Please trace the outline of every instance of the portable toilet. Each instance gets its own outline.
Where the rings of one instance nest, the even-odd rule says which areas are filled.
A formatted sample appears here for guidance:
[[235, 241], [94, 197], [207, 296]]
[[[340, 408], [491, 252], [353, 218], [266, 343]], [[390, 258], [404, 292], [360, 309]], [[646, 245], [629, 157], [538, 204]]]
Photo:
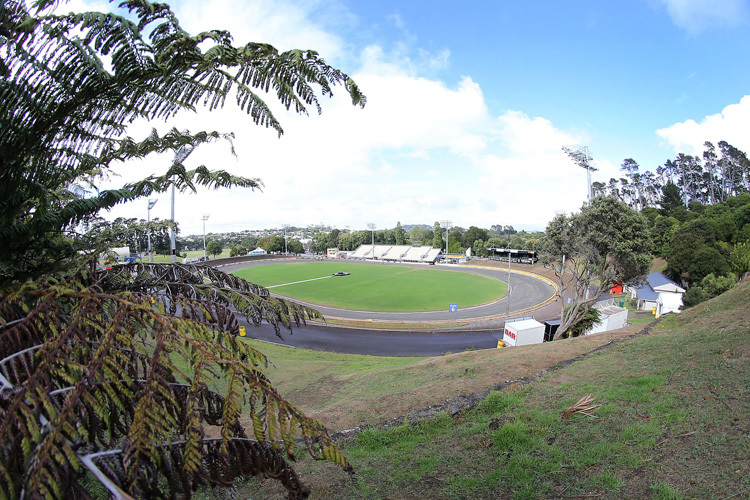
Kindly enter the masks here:
[[513, 346], [517, 346], [535, 344], [541, 344], [544, 340], [545, 328], [543, 324], [533, 319], [517, 321], [507, 323], [505, 327], [503, 339], [506, 345]]

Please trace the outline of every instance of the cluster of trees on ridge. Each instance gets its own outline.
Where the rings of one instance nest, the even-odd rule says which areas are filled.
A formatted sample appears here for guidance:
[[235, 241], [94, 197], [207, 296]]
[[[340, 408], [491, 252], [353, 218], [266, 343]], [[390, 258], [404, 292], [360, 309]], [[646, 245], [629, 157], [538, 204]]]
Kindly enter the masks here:
[[[450, 229], [448, 237], [449, 241], [449, 253], [463, 253], [467, 248], [471, 248], [474, 255], [487, 256], [486, 247], [493, 247], [503, 248], [509, 246], [516, 248], [533, 248], [541, 233], [528, 233], [524, 231], [519, 232], [509, 225], [492, 225], [490, 230], [472, 226], [467, 229], [457, 226]], [[374, 231], [374, 243], [390, 245], [410, 245], [415, 246], [430, 245], [436, 248], [445, 249], [445, 229], [441, 228], [439, 222], [435, 222], [433, 227], [417, 225], [407, 232], [398, 221], [394, 229], [383, 229]], [[373, 232], [368, 230], [362, 230], [350, 232], [335, 229], [328, 233], [320, 233], [316, 234], [310, 246], [310, 251], [323, 254], [327, 248], [337, 248], [348, 251], [353, 250], [360, 246], [372, 243], [373, 239]]]

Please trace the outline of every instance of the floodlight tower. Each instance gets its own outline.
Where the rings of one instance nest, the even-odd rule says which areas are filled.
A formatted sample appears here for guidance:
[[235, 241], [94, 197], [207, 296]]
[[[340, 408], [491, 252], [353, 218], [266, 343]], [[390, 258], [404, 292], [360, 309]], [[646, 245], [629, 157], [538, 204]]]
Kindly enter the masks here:
[[[148, 233], [148, 243], [149, 263], [153, 263], [153, 258], [151, 244], [151, 230], [149, 226]], [[148, 199], [147, 220], [150, 224], [150, 210], [154, 207], [158, 200], [159, 199]]]
[[372, 255], [373, 261], [375, 258], [375, 254], [374, 235], [374, 231], [376, 227], [377, 226], [373, 223], [368, 223], [367, 226], [372, 232]]
[[[173, 182], [171, 193], [171, 219], [173, 223], [172, 227], [170, 229], [170, 236], [172, 263], [176, 263], [176, 250], [175, 231], [174, 227], [175, 219], [174, 207], [175, 201], [175, 186]], [[188, 145], [185, 146], [181, 146], [175, 153], [173, 164], [180, 164], [192, 153], [196, 146]]]
[[287, 231], [290, 226], [289, 224], [282, 224], [282, 226], [284, 230], [285, 251], [285, 256], [288, 255], [287, 244]]
[[202, 216], [203, 226], [203, 236], [204, 256], [204, 261], [206, 257], [206, 233], [205, 226], [206, 220], [210, 219], [209, 218], [209, 214], [205, 214]]
[[442, 220], [441, 223], [446, 229], [446, 245], [445, 262], [447, 265], [448, 261], [449, 238], [449, 229], [450, 229], [452, 225], [452, 221], [450, 220]]
[[592, 190], [591, 171], [598, 171], [598, 169], [589, 163], [594, 160], [589, 156], [588, 147], [574, 146], [568, 147], [564, 145], [563, 150], [579, 167], [583, 168], [587, 171], [588, 193], [588, 201], [590, 202], [593, 197]]

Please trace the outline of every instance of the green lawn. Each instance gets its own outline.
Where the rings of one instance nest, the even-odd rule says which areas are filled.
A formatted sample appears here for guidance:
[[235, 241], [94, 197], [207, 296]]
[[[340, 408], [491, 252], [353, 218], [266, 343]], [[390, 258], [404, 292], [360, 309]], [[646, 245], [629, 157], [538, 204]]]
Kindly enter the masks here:
[[[234, 272], [234, 274], [255, 283], [270, 287], [272, 292], [308, 302], [355, 310], [384, 311], [418, 311], [447, 310], [450, 304], [457, 304], [461, 308], [490, 302], [507, 294], [507, 285], [501, 281], [468, 273], [440, 270], [432, 268], [420, 268], [380, 265], [368, 265], [340, 262], [308, 262], [279, 264], [250, 267]], [[349, 272], [350, 276], [332, 277], [338, 271]], [[305, 280], [315, 280], [301, 283], [286, 284]]]

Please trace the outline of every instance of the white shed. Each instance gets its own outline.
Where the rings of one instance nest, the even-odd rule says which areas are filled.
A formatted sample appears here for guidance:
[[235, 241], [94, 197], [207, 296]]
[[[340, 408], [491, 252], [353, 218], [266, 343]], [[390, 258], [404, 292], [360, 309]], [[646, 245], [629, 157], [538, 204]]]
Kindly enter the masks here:
[[614, 305], [614, 301], [610, 299], [605, 301], [599, 302], [593, 306], [595, 308], [599, 310], [600, 316], [600, 322], [594, 325], [593, 328], [585, 333], [587, 335], [623, 328], [627, 322], [628, 316], [628, 309]]
[[506, 345], [513, 346], [517, 346], [543, 343], [544, 339], [544, 324], [532, 319], [528, 319], [506, 323], [503, 338]]

